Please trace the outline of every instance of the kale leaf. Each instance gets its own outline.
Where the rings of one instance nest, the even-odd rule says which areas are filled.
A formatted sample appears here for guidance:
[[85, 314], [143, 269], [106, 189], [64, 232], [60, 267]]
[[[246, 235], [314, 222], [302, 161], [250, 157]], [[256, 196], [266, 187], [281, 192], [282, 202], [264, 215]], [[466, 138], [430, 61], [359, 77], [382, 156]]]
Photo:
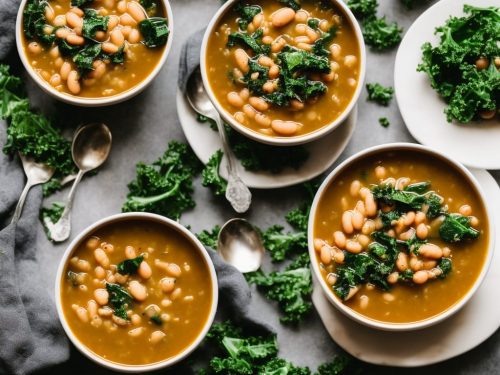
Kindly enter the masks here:
[[226, 191], [227, 187], [227, 181], [221, 177], [219, 173], [220, 165], [222, 160], [223, 154], [222, 150], [219, 149], [211, 156], [208, 162], [202, 172], [202, 185], [205, 187], [211, 188], [215, 195], [224, 195]]
[[262, 235], [264, 246], [269, 253], [274, 262], [282, 261], [291, 254], [307, 251], [307, 232], [287, 233], [283, 233], [284, 227], [277, 225], [273, 225], [265, 231]]
[[167, 19], [160, 17], [151, 17], [143, 20], [139, 22], [139, 29], [144, 38], [143, 44], [150, 48], [153, 48], [165, 45], [167, 42], [170, 31], [168, 25]]
[[6, 142], [2, 150], [6, 154], [13, 155], [18, 152], [33, 158], [40, 163], [44, 163], [56, 169], [53, 179], [59, 179], [77, 172], [71, 156], [71, 143], [62, 136], [61, 129], [52, 124], [46, 117], [30, 110], [28, 99], [24, 91], [21, 79], [9, 73], [9, 66], [0, 64], [0, 118], [8, 122]]
[[242, 5], [242, 3], [238, 3], [233, 10], [239, 15], [238, 22], [239, 28], [242, 30], [247, 30], [248, 24], [252, 22], [254, 17], [258, 14], [262, 12], [261, 6], [255, 5]]
[[264, 291], [267, 298], [273, 300], [277, 301], [284, 314], [280, 320], [283, 323], [298, 323], [312, 310], [312, 303], [309, 301], [312, 290], [311, 275], [309, 267], [297, 268], [288, 268], [281, 272], [272, 272], [266, 276], [261, 270], [251, 273], [244, 274], [247, 280], [250, 284], [255, 284]]
[[97, 31], [107, 31], [108, 24], [109, 18], [108, 16], [100, 16], [95, 10], [91, 9], [84, 9], [84, 15], [82, 29], [82, 34], [85, 38], [93, 40]]
[[385, 117], [382, 117], [378, 119], [379, 123], [382, 127], [386, 128], [390, 126], [390, 124], [389, 120]]
[[256, 55], [267, 54], [270, 52], [270, 46], [262, 44], [262, 40], [263, 30], [261, 28], [252, 34], [249, 34], [245, 32], [232, 32], [228, 37], [227, 47], [233, 47], [239, 45], [245, 48], [250, 48]]
[[71, 6], [76, 7], [80, 7], [80, 8], [92, 2], [94, 0], [71, 0]]
[[59, 220], [63, 212], [65, 207], [63, 203], [58, 202], [54, 202], [50, 207], [43, 207], [40, 209], [39, 218], [42, 224], [43, 224], [44, 230], [49, 240], [51, 239], [50, 230], [49, 228]]
[[[498, 36], [500, 32], [500, 7], [494, 7], [482, 8], [465, 5], [464, 9], [465, 17], [450, 17], [444, 25], [436, 28], [436, 33], [440, 39], [439, 44], [434, 47], [429, 43], [422, 44], [422, 61], [416, 70], [424, 72], [428, 75], [431, 85], [443, 98], [448, 105], [445, 111], [448, 121], [456, 120], [463, 123], [467, 123], [478, 118], [479, 112], [486, 110], [491, 111], [500, 107], [500, 75], [494, 63], [495, 59], [500, 55], [500, 48], [498, 44]], [[476, 67], [476, 61], [480, 58], [484, 59], [487, 65], [486, 69]]]
[[375, 17], [377, 12], [378, 4], [377, 0], [350, 0], [346, 3], [350, 9], [358, 19], [367, 19], [373, 17]]
[[320, 38], [319, 38], [314, 42], [312, 51], [315, 55], [322, 56], [329, 56], [330, 52], [327, 48], [328, 43], [329, 43], [334, 39], [337, 34], [338, 29], [334, 24], [327, 32], [322, 34]]
[[29, 0], [26, 4], [23, 13], [23, 28], [26, 38], [31, 39], [35, 37], [40, 35], [39, 28], [45, 25], [45, 8], [50, 4], [45, 0]]
[[73, 61], [74, 61], [79, 70], [82, 74], [89, 71], [93, 69], [93, 63], [97, 58], [101, 52], [101, 46], [100, 42], [95, 44], [90, 44], [85, 47], [77, 52], [73, 57]]
[[109, 302], [114, 310], [114, 315], [115, 315], [125, 320], [129, 319], [127, 315], [127, 308], [131, 306], [132, 301], [132, 297], [127, 290], [118, 284], [115, 284], [106, 282], [106, 288], [109, 294]]
[[367, 83], [366, 87], [368, 94], [368, 100], [376, 102], [381, 105], [388, 106], [393, 97], [394, 91], [393, 87], [385, 87], [378, 83]]
[[363, 34], [366, 44], [377, 50], [384, 50], [389, 49], [397, 45], [401, 40], [402, 30], [396, 22], [388, 23], [387, 22], [385, 17], [380, 18], [372, 17], [363, 23]]
[[285, 70], [290, 73], [294, 73], [300, 71], [304, 71], [322, 73], [330, 73], [330, 64], [328, 58], [324, 56], [319, 56], [307, 51], [289, 47], [283, 49], [283, 52], [278, 53], [278, 60], [282, 63]]
[[117, 272], [121, 274], [122, 275], [128, 275], [135, 274], [138, 270], [140, 265], [144, 259], [144, 258], [143, 254], [132, 259], [127, 259], [121, 262], [117, 265]]
[[218, 236], [220, 232], [221, 227], [219, 225], [215, 225], [211, 230], [204, 230], [196, 235], [197, 237], [202, 243], [205, 246], [215, 250], [217, 247]]
[[195, 203], [191, 196], [193, 191], [192, 182], [193, 177], [201, 171], [201, 164], [187, 144], [171, 141], [167, 150], [162, 157], [150, 165], [139, 163], [137, 167], [135, 180], [128, 185], [129, 189], [127, 200], [122, 208], [122, 212], [151, 212], [166, 216], [174, 220], [178, 220], [183, 212], [194, 207]]
[[468, 239], [473, 239], [479, 237], [479, 231], [471, 227], [470, 222], [470, 218], [459, 214], [448, 214], [439, 229], [439, 233], [441, 238], [445, 241], [450, 243], [454, 243], [462, 241]]
[[249, 59], [249, 70], [244, 76], [242, 80], [247, 86], [247, 87], [252, 94], [259, 96], [264, 93], [263, 89], [263, 85], [267, 82], [269, 75], [269, 68], [262, 66], [257, 62], [258, 58]]
[[278, 0], [279, 2], [284, 4], [286, 6], [293, 9], [293, 10], [297, 11], [301, 9], [301, 6], [299, 2], [295, 0]]

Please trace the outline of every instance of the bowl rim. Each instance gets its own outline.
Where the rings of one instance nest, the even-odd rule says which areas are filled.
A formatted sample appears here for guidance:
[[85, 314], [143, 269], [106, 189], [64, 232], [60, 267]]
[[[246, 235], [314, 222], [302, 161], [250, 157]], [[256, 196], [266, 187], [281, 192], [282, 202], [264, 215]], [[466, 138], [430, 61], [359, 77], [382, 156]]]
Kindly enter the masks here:
[[[92, 224], [79, 233], [71, 242], [65, 250], [57, 269], [55, 284], [55, 300], [58, 317], [61, 324], [66, 334], [75, 347], [88, 358], [100, 365], [111, 370], [127, 373], [142, 373], [161, 369], [172, 366], [188, 356], [197, 348], [205, 337], [213, 322], [217, 310], [218, 302], [218, 281], [214, 265], [207, 250], [196, 237], [193, 233], [179, 223], [160, 215], [150, 213], [134, 212], [132, 213], [121, 213], [105, 217]], [[176, 355], [170, 358], [150, 364], [140, 365], [127, 365], [105, 359], [92, 351], [78, 339], [68, 324], [62, 308], [61, 293], [61, 288], [63, 273], [70, 257], [82, 241], [96, 230], [115, 223], [131, 220], [153, 221], [177, 231], [185, 238], [191, 241], [205, 261], [209, 270], [210, 278], [212, 282], [212, 300], [210, 312], [203, 327], [194, 341], [182, 351]]]
[[53, 87], [38, 74], [35, 71], [28, 60], [23, 45], [23, 27], [22, 22], [24, 9], [28, 0], [21, 0], [17, 13], [15, 31], [17, 52], [25, 69], [29, 75], [42, 90], [56, 99], [69, 104], [84, 107], [99, 107], [117, 104], [132, 98], [148, 87], [164, 66], [173, 44], [174, 28], [173, 14], [169, 0], [160, 0], [165, 7], [168, 25], [170, 32], [162, 56], [154, 68], [147, 77], [136, 85], [124, 91], [112, 96], [91, 98], [77, 96], [66, 93], [60, 92]]
[[358, 83], [353, 95], [349, 103], [339, 117], [330, 123], [325, 125], [319, 129], [302, 135], [290, 137], [272, 137], [264, 135], [250, 129], [236, 121], [230, 113], [225, 109], [221, 105], [214, 94], [208, 79], [206, 59], [209, 38], [215, 28], [221, 19], [239, 0], [229, 0], [223, 5], [222, 5], [211, 19], [205, 31], [202, 42], [200, 53], [200, 67], [204, 86], [210, 100], [224, 120], [234, 129], [249, 138], [261, 143], [277, 146], [292, 146], [311, 142], [318, 139], [332, 131], [342, 124], [344, 120], [348, 117], [358, 101], [365, 82], [367, 57], [366, 56], [366, 48], [359, 23], [352, 12], [342, 0], [329, 0], [343, 12], [353, 27], [359, 46], [359, 58], [360, 62]]
[[[423, 145], [404, 142], [395, 142], [374, 146], [360, 151], [348, 158], [334, 169], [325, 179], [320, 186], [313, 201], [308, 222], [308, 247], [311, 266], [315, 275], [319, 279], [321, 287], [329, 302], [345, 315], [355, 321], [369, 327], [385, 331], [411, 331], [425, 328], [443, 321], [461, 309], [470, 299], [481, 285], [490, 267], [494, 252], [495, 237], [496, 237], [492, 208], [487, 203], [486, 196], [483, 189], [477, 180], [467, 168], [457, 161], [446, 154]], [[480, 273], [472, 287], [454, 304], [440, 313], [424, 320], [408, 323], [393, 323], [380, 321], [364, 316], [342, 303], [332, 292], [322, 277], [316, 257], [316, 252], [314, 248], [314, 223], [320, 199], [325, 191], [338, 175], [355, 162], [364, 157], [382, 152], [401, 149], [417, 151], [439, 159], [447, 163], [457, 171], [461, 173], [471, 186], [475, 188], [487, 215], [489, 235], [487, 253]]]

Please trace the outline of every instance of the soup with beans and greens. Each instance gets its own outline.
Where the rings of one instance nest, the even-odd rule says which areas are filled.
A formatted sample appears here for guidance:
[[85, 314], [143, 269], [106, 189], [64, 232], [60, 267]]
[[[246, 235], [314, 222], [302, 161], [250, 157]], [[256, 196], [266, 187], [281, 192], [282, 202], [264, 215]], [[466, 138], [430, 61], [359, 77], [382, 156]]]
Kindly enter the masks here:
[[212, 301], [212, 287], [209, 268], [199, 251], [184, 235], [158, 222], [127, 220], [107, 225], [97, 230], [79, 244], [69, 260], [61, 286], [61, 302], [66, 320], [71, 330], [78, 340], [96, 354], [107, 360], [126, 365], [141, 365], [154, 363], [173, 357], [187, 348], [198, 336], [209, 318]]
[[446, 310], [462, 299], [475, 283], [481, 272], [487, 255], [489, 238], [486, 212], [478, 193], [462, 174], [447, 163], [421, 152], [400, 150], [372, 154], [352, 164], [332, 181], [320, 198], [314, 222], [314, 245], [320, 270], [332, 293], [349, 307], [365, 317], [389, 323], [409, 323], [428, 319]]
[[304, 0], [300, 2], [289, 2], [293, 9], [276, 0], [239, 1], [227, 12], [216, 26], [208, 41], [206, 60], [208, 80], [219, 103], [236, 121], [255, 132], [274, 137], [290, 137], [304, 135], [318, 130], [331, 123], [341, 115], [351, 101], [357, 87], [360, 73], [360, 48], [353, 26], [341, 10], [329, 1]]
[[142, 82], [152, 71], [159, 62], [164, 52], [169, 33], [168, 22], [165, 16], [166, 12], [160, 0], [89, 0], [28, 0], [23, 13], [23, 42], [26, 56], [30, 65], [40, 76], [57, 90], [64, 93], [82, 97], [95, 98], [112, 96], [132, 88]]

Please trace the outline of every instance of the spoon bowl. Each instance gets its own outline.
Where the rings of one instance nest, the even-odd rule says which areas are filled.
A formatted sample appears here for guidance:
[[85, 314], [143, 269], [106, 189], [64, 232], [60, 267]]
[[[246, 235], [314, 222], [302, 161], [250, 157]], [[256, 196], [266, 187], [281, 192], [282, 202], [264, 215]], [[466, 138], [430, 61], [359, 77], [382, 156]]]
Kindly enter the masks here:
[[225, 261], [233, 266], [243, 273], [253, 272], [259, 269], [261, 265], [265, 251], [260, 234], [248, 221], [238, 218], [230, 220], [224, 224], [219, 233], [217, 247], [217, 252]]
[[72, 156], [75, 163], [80, 170], [87, 172], [98, 167], [104, 163], [108, 156], [111, 148], [112, 138], [109, 128], [103, 124], [89, 124], [79, 128], [74, 137], [72, 145]]

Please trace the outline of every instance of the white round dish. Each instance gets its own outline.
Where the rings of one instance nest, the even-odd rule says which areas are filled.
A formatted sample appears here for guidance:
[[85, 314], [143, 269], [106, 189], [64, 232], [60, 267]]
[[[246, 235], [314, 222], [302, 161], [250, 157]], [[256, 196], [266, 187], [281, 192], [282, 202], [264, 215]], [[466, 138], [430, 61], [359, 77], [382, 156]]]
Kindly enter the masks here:
[[63, 102], [77, 106], [88, 107], [98, 107], [116, 104], [130, 99], [138, 94], [146, 88], [153, 80], [157, 75], [165, 63], [171, 49], [173, 42], [174, 26], [172, 9], [169, 0], [161, 0], [165, 8], [168, 25], [170, 31], [167, 42], [160, 60], [148, 76], [141, 82], [137, 85], [121, 93], [107, 97], [93, 98], [89, 98], [72, 95], [67, 93], [59, 92], [36, 72], [28, 61], [24, 50], [22, 41], [23, 35], [23, 11], [28, 0], [22, 0], [17, 14], [16, 23], [16, 47], [21, 60], [26, 70], [30, 76], [41, 89], [53, 97]]
[[[310, 153], [309, 158], [299, 169], [288, 168], [278, 174], [261, 171], [246, 171], [239, 161], [235, 164], [239, 175], [248, 187], [259, 189], [272, 189], [286, 187], [307, 181], [321, 174], [333, 164], [344, 150], [353, 134], [357, 119], [357, 106], [337, 129], [319, 140], [303, 145]], [[213, 131], [207, 123], [201, 123], [196, 120], [196, 115], [180, 90], [178, 90], [176, 99], [178, 116], [185, 135], [196, 156], [206, 165], [209, 159], [217, 150], [223, 149], [217, 132]], [[227, 179], [226, 159], [224, 155], [220, 170], [221, 176]]]
[[[466, 165], [473, 168], [500, 169], [500, 152], [498, 152], [498, 142], [500, 138], [500, 121], [494, 120], [464, 124], [453, 122], [448, 124], [444, 110], [447, 104], [430, 85], [429, 79], [425, 73], [416, 71], [418, 65], [421, 61], [421, 46], [426, 42], [436, 45], [439, 39], [434, 33], [436, 27], [444, 24], [450, 16], [463, 16], [463, 4], [470, 4], [471, 0], [441, 0], [426, 11], [417, 19], [409, 29], [399, 47], [395, 63], [394, 77], [396, 98], [404, 121], [411, 134], [421, 143], [447, 154]], [[474, 0], [472, 5], [481, 7], [498, 5], [498, 1], [492, 0]]]
[[209, 38], [222, 17], [240, 0], [229, 0], [224, 3], [212, 18], [206, 29], [201, 46], [200, 57], [200, 65], [204, 86], [212, 102], [223, 119], [233, 128], [248, 137], [259, 142], [279, 146], [287, 146], [303, 144], [319, 139], [340, 126], [349, 115], [354, 108], [358, 100], [364, 85], [366, 70], [366, 50], [364, 40], [361, 29], [357, 20], [344, 1], [340, 0], [329, 0], [344, 12], [352, 26], [359, 42], [360, 56], [360, 68], [358, 84], [349, 104], [341, 115], [331, 123], [324, 126], [320, 129], [304, 135], [287, 137], [271, 137], [252, 130], [236, 121], [233, 116], [220, 105], [213, 92], [210, 85], [207, 74], [206, 52]]
[[[411, 143], [390, 143], [372, 147], [357, 153], [343, 162], [330, 173], [320, 186], [316, 194], [311, 207], [308, 226], [308, 246], [312, 270], [316, 277], [321, 280], [320, 284], [329, 302], [347, 317], [368, 327], [379, 330], [403, 332], [422, 329], [434, 325], [447, 319], [456, 313], [467, 303], [477, 290], [483, 281], [488, 271], [493, 257], [495, 240], [495, 227], [493, 210], [481, 186], [472, 174], [464, 166], [445, 155], [428, 147]], [[370, 155], [376, 155], [381, 152], [398, 150], [408, 150], [418, 153], [427, 155], [433, 158], [441, 160], [460, 173], [477, 192], [484, 207], [488, 218], [488, 229], [489, 235], [487, 255], [480, 273], [473, 285], [461, 299], [444, 311], [430, 318], [415, 322], [407, 323], [392, 323], [371, 319], [350, 308], [331, 292], [331, 287], [322, 279], [320, 267], [316, 259], [317, 255], [314, 246], [314, 232], [316, 212], [322, 195], [335, 180], [340, 173], [349, 168], [351, 164]]]
[[[117, 371], [128, 373], [142, 373], [162, 369], [171, 366], [185, 358], [196, 349], [205, 337], [213, 322], [217, 308], [218, 302], [218, 284], [215, 269], [211, 259], [206, 249], [196, 237], [192, 233], [179, 223], [160, 215], [148, 213], [123, 213], [107, 217], [100, 220], [83, 230], [70, 244], [67, 248], [59, 264], [56, 276], [55, 291], [55, 299], [58, 316], [65, 332], [71, 341], [81, 353], [91, 360], [104, 367]], [[61, 298], [61, 283], [66, 265], [78, 245], [92, 233], [98, 229], [109, 224], [129, 220], [136, 220], [153, 221], [175, 230], [188, 239], [198, 250], [200, 254], [204, 259], [209, 269], [210, 277], [212, 284], [212, 303], [210, 312], [203, 328], [196, 339], [190, 345], [177, 355], [162, 361], [151, 364], [143, 365], [126, 365], [107, 360], [93, 352], [84, 345], [80, 341], [72, 331], [66, 320], [62, 307]]]
[[[312, 300], [328, 333], [336, 343], [353, 356], [363, 361], [379, 365], [406, 367], [424, 366], [443, 361], [464, 353], [479, 345], [494, 333], [500, 326], [500, 297], [498, 285], [500, 285], [500, 244], [497, 243], [490, 270], [481, 286], [465, 307], [442, 323], [426, 329], [420, 330], [417, 334], [410, 332], [386, 332], [369, 328], [355, 322], [345, 316], [332, 306], [326, 298], [318, 280], [314, 277], [314, 288]], [[497, 183], [486, 170], [470, 170], [479, 182], [495, 212], [500, 212], [500, 189]]]

